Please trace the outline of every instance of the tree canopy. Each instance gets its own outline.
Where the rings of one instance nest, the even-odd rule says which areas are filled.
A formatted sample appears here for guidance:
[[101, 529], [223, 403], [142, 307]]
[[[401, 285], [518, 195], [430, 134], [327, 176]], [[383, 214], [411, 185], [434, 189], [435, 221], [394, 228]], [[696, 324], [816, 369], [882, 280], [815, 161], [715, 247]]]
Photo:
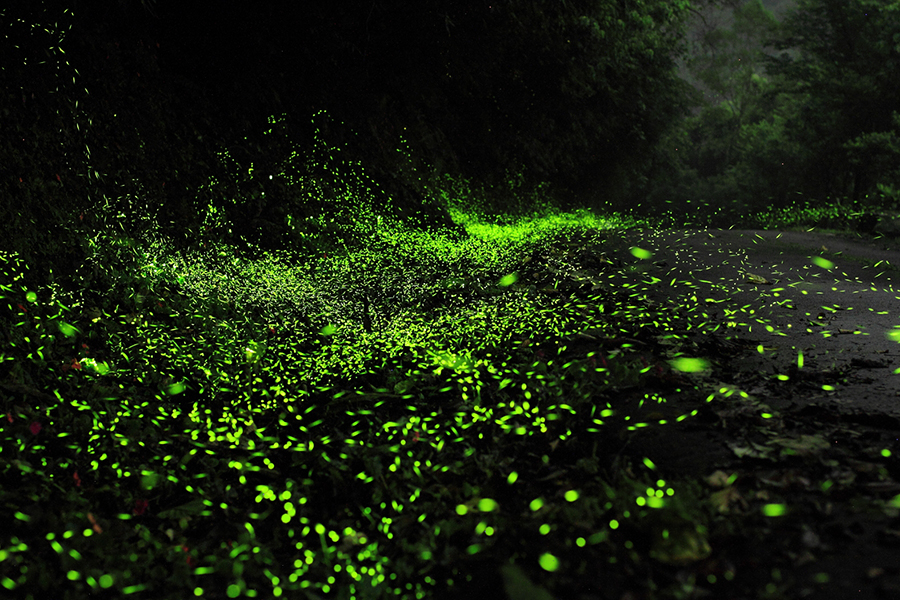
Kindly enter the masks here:
[[687, 63], [690, 73], [716, 96], [713, 101], [700, 102], [693, 114], [668, 132], [666, 139], [653, 150], [655, 171], [648, 176], [652, 183], [636, 191], [636, 201], [646, 202], [654, 211], [667, 210], [674, 216], [684, 214], [687, 204], [699, 207], [688, 214], [720, 212], [723, 220], [737, 218], [751, 210], [788, 206], [800, 197], [814, 203], [846, 201], [851, 205], [898, 202], [900, 195], [896, 189], [900, 163], [897, 128], [900, 40], [900, 19], [896, 3], [880, 0], [801, 0], [780, 22], [756, 0], [734, 7], [731, 25], [704, 30], [690, 50]]
[[457, 3], [444, 0], [417, 2], [351, 0], [339, 3], [270, 2], [260, 6], [237, 2], [159, 3], [159, 20], [175, 24], [160, 52], [162, 62], [183, 75], [202, 82], [230, 107], [230, 113], [254, 114], [257, 121], [281, 110], [300, 115], [324, 108], [347, 128], [334, 134], [343, 140], [353, 137], [353, 149], [373, 167], [389, 173], [397, 170], [396, 150], [405, 140], [413, 154], [439, 172], [503, 183], [507, 172], [526, 171], [533, 180], [578, 188], [601, 185], [647, 150], [682, 107], [674, 63], [689, 2], [631, 0], [548, 3], [534, 1]]

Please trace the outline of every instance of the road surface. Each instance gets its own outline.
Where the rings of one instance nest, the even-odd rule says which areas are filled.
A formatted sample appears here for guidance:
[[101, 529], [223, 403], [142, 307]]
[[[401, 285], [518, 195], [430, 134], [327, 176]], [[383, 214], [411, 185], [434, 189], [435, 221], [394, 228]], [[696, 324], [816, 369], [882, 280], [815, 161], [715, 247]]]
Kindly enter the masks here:
[[[607, 255], [637, 270], [631, 276], [646, 282], [647, 297], [658, 302], [677, 301], [684, 310], [722, 321], [725, 332], [729, 323], [740, 339], [764, 348], [762, 353], [754, 351], [733, 363], [733, 369], [769, 373], [775, 381], [780, 374], [809, 382], [803, 397], [792, 394], [788, 403], [833, 403], [847, 410], [900, 417], [900, 367], [900, 291], [892, 288], [900, 279], [900, 244], [893, 240], [865, 238], [841, 233], [714, 229], [706, 230], [627, 230], [604, 235]], [[649, 250], [649, 255], [633, 249]]]

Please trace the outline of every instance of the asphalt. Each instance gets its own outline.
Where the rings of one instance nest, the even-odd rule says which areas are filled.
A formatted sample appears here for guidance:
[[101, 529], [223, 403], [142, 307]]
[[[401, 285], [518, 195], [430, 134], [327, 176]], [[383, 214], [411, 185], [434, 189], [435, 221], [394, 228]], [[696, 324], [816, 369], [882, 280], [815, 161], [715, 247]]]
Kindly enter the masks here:
[[[694, 313], [702, 322], [719, 324], [718, 331], [739, 339], [755, 350], [731, 362], [730, 369], [767, 373], [773, 382], [785, 377], [807, 382], [803, 395], [792, 394], [790, 404], [828, 404], [845, 410], [900, 417], [900, 365], [900, 288], [900, 244], [895, 240], [860, 236], [852, 233], [807, 231], [723, 230], [638, 230], [607, 232], [603, 246], [608, 258], [631, 268], [630, 278], [641, 283], [649, 300], [661, 303], [677, 303], [681, 310]], [[749, 393], [765, 393], [761, 388]]]

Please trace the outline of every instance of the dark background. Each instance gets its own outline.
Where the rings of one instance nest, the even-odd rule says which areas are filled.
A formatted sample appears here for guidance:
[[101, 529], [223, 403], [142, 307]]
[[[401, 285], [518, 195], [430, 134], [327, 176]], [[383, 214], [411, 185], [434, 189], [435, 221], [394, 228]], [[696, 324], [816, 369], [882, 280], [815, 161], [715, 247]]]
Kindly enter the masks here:
[[729, 224], [752, 211], [804, 202], [893, 205], [897, 201], [900, 14], [887, 0], [813, 0], [766, 2], [639, 0], [517, 1], [381, 0], [327, 2], [141, 1], [61, 2], [13, 1], [1, 9], [0, 218], [4, 244], [40, 266], [57, 259], [63, 246], [74, 266], [90, 255], [89, 233], [112, 223], [127, 237], [160, 230], [186, 248], [212, 238], [310, 250], [308, 232], [335, 233], [348, 214], [334, 208], [350, 195], [371, 194], [406, 221], [423, 226], [450, 224], [441, 199], [468, 191], [474, 206], [487, 213], [528, 208], [524, 198], [536, 194], [564, 209], [584, 207], [600, 212], [629, 211], [677, 226], [699, 222]]

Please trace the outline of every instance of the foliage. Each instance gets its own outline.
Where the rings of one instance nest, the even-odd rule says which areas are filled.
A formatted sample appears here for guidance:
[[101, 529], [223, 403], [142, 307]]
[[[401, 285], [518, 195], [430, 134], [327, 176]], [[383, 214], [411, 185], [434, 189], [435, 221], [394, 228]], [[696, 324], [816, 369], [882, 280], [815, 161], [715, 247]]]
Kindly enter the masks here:
[[[358, 598], [419, 597], [465, 590], [465, 581], [486, 566], [501, 594], [572, 597], [589, 584], [618, 597], [652, 592], [679, 598], [686, 584], [665, 570], [710, 557], [716, 507], [693, 482], [667, 481], [651, 461], [625, 455], [622, 441], [638, 430], [671, 424], [655, 413], [671, 394], [687, 395], [700, 407], [720, 397], [746, 397], [720, 381], [724, 352], [707, 361], [695, 339], [720, 327], [704, 310], [651, 300], [650, 250], [628, 247], [627, 264], [602, 240], [610, 231], [648, 223], [580, 211], [566, 214], [518, 164], [529, 161], [533, 174], [572, 169], [571, 186], [597, 157], [572, 156], [590, 147], [625, 165], [659, 133], [672, 107], [664, 82], [683, 4], [635, 1], [558, 7], [548, 14], [526, 1], [493, 13], [425, 3], [418, 13], [382, 3], [372, 33], [372, 82], [400, 64], [393, 87], [424, 66], [446, 66], [420, 82], [424, 108], [377, 113], [399, 136], [384, 135], [387, 152], [395, 152], [406, 115], [417, 115], [408, 150], [376, 167], [401, 166], [403, 185], [379, 197], [370, 173], [344, 147], [353, 127], [333, 127], [324, 111], [314, 113], [313, 135], [301, 141], [289, 118], [272, 117], [260, 136], [238, 123], [224, 132], [198, 93], [197, 106], [185, 113], [184, 81], [172, 83], [154, 58], [156, 43], [116, 44], [102, 23], [73, 46], [78, 70], [61, 59], [64, 27], [28, 28], [58, 15], [31, 15], [14, 50], [31, 60], [49, 51], [51, 72], [5, 69], [3, 126], [16, 134], [0, 142], [6, 203], [0, 266], [0, 514], [0, 586], [22, 597], [104, 597], [271, 596]], [[676, 177], [681, 189], [708, 186], [698, 199], [711, 212], [747, 173], [738, 157], [702, 170], [713, 158], [701, 154]], [[348, 25], [333, 31], [320, 19], [310, 31], [344, 54], [319, 51], [317, 68], [335, 70], [329, 61], [356, 53], [363, 13], [353, 3], [315, 9]], [[796, 105], [784, 102], [782, 121], [728, 140], [760, 147], [756, 161], [769, 161]], [[850, 148], [860, 156], [894, 152], [890, 135], [854, 137]], [[711, 110], [696, 121], [696, 130], [726, 137], [734, 112]], [[498, 184], [449, 172], [459, 158], [483, 158]], [[435, 41], [421, 57], [398, 56], [397, 30]], [[724, 578], [691, 584], [693, 591], [728, 596], [746, 591]], [[466, 104], [469, 94], [489, 94], [500, 106]], [[509, 35], [494, 40], [480, 27], [488, 21]], [[487, 148], [495, 125], [508, 148]], [[554, 102], [572, 113], [540, 116]], [[435, 82], [458, 79], [445, 97]], [[659, 153], [659, 165], [680, 164], [671, 154]], [[567, 58], [572, 67], [557, 74], [551, 66]], [[788, 217], [774, 213], [757, 217], [773, 224]], [[666, 138], [680, 146], [690, 129]], [[698, 417], [693, 407], [674, 422]], [[502, 71], [491, 51], [512, 67]], [[636, 121], [610, 119], [610, 110]], [[484, 72], [465, 70], [472, 59]]]
[[[829, 0], [805, 0], [785, 22], [785, 35], [779, 42], [779, 48], [797, 48], [796, 59], [784, 54], [770, 64], [770, 71], [786, 80], [788, 90], [805, 94], [805, 106], [796, 129], [800, 141], [810, 143], [814, 137], [819, 151], [812, 157], [819, 166], [817, 173], [826, 184], [825, 193], [850, 195], [857, 201], [872, 192], [879, 178], [885, 175], [876, 162], [863, 164], [859, 160], [851, 161], [845, 145], [861, 135], [890, 131], [898, 94], [897, 71], [900, 66], [896, 39], [900, 32], [896, 6], [892, 3], [875, 0], [859, 0], [852, 2], [836, 2]], [[894, 171], [897, 164], [895, 155], [890, 160]]]
[[[54, 57], [55, 71], [50, 74], [16, 67], [16, 60], [4, 61], [3, 75], [8, 101], [3, 112], [3, 129], [15, 135], [5, 136], [0, 152], [4, 166], [4, 210], [0, 228], [5, 249], [20, 253], [42, 277], [55, 268], [55, 273], [78, 271], [74, 279], [92, 278], [104, 271], [105, 263], [92, 260], [91, 235], [103, 235], [123, 241], [165, 230], [171, 234], [173, 220], [181, 227], [191, 228], [192, 213], [182, 202], [172, 202], [181, 184], [188, 188], [192, 183], [173, 181], [181, 173], [197, 172], [182, 161], [205, 165], [195, 127], [183, 128], [188, 119], [174, 123], [169, 116], [181, 112], [165, 89], [151, 50], [143, 45], [137, 50], [78, 31], [85, 23], [75, 20], [70, 9], [55, 12], [36, 2], [42, 9], [32, 23], [25, 14], [8, 11], [16, 45], [4, 57], [19, 57], [22, 65], [33, 64], [47, 54]], [[33, 33], [42, 30], [55, 34], [47, 41]], [[65, 44], [69, 54], [60, 45], [68, 36], [75, 39]], [[68, 61], [77, 56], [77, 67]]]
[[[65, 292], [52, 283], [30, 287], [27, 264], [15, 255], [3, 254], [0, 357], [0, 516], [10, 525], [0, 540], [0, 586], [22, 597], [37, 597], [52, 588], [58, 597], [166, 596], [429, 597], [443, 590], [464, 594], [466, 578], [487, 564], [503, 565], [502, 586], [507, 592], [542, 589], [558, 598], [599, 580], [617, 598], [639, 580], [664, 587], [663, 597], [677, 597], [681, 584], [645, 570], [647, 556], [664, 567], [702, 560], [712, 553], [713, 507], [695, 483], [666, 480], [650, 459], [631, 461], [622, 456], [620, 438], [647, 427], [666, 428], [666, 420], [643, 421], [641, 407], [663, 405], [668, 394], [694, 394], [698, 407], [719, 395], [740, 395], [719, 380], [721, 350], [713, 360], [697, 359], [696, 335], [711, 335], [719, 325], [707, 312], [647, 300], [654, 282], [636, 275], [653, 254], [632, 248], [633, 264], [624, 265], [604, 240], [621, 222], [557, 213], [538, 218], [484, 222], [469, 213], [463, 240], [392, 225], [377, 230], [368, 249], [298, 262], [271, 252], [244, 257], [225, 244], [184, 253], [165, 240], [120, 247], [101, 235], [122, 286], [94, 296], [87, 290]], [[738, 590], [725, 579], [695, 584], [714, 593]], [[696, 418], [697, 409], [676, 420]]]
[[[329, 595], [335, 587], [349, 590], [352, 597], [393, 597], [407, 582], [416, 597], [465, 568], [465, 555], [500, 553], [517, 541], [505, 518], [531, 506], [537, 524], [549, 519], [567, 524], [559, 532], [579, 536], [577, 523], [624, 510], [611, 489], [584, 481], [582, 504], [573, 489], [565, 507], [550, 497], [538, 479], [547, 466], [521, 455], [515, 472], [508, 461], [536, 431], [568, 438], [566, 428], [586, 426], [564, 416], [592, 395], [640, 382], [644, 376], [627, 361], [575, 359], [553, 369], [539, 362], [520, 372], [491, 357], [515, 339], [544, 343], [566, 333], [535, 304], [541, 300], [518, 284], [493, 284], [533, 242], [495, 252], [503, 237], [468, 240], [464, 249], [424, 238], [383, 246], [384, 268], [369, 286], [399, 278], [388, 291], [410, 294], [373, 302], [375, 335], [366, 335], [354, 306], [340, 303], [352, 274], [379, 257], [370, 253], [358, 267], [337, 256], [311, 277], [270, 257], [247, 262], [220, 252], [218, 262], [204, 263], [199, 255], [186, 263], [168, 246], [142, 246], [135, 255], [141, 280], [130, 293], [111, 291], [107, 309], [49, 286], [29, 289], [18, 283], [27, 266], [15, 255], [5, 255], [3, 321], [9, 325], [2, 366], [4, 519], [14, 525], [3, 540], [2, 584], [9, 590], [35, 594], [51, 585], [61, 597], [81, 598], [90, 592], [231, 596], [258, 590]], [[326, 320], [267, 320], [252, 304], [276, 296], [296, 306], [295, 315], [326, 310]], [[418, 316], [428, 294], [446, 286], [469, 298], [462, 304], [438, 302], [429, 318]], [[429, 262], [452, 277], [444, 281], [409, 280], [426, 274]], [[565, 552], [561, 539], [546, 550], [541, 565]], [[605, 534], [591, 538], [597, 552], [611, 549]], [[565, 395], [565, 381], [577, 384], [582, 401]], [[598, 366], [598, 376], [588, 376], [587, 364]], [[625, 478], [625, 488], [648, 489]], [[602, 309], [595, 324], [606, 327]], [[559, 382], [543, 390], [537, 382]]]
[[[182, 81], [173, 82], [159, 70], [157, 43], [131, 41], [126, 32], [111, 32], [108, 25], [75, 19], [76, 35], [64, 52], [59, 44], [69, 31], [57, 30], [55, 39], [45, 40], [27, 34], [28, 18], [22, 14], [19, 46], [8, 49], [27, 63], [49, 51], [60, 57], [56, 71], [42, 74], [9, 67], [3, 70], [9, 100], [2, 114], [4, 130], [14, 133], [0, 141], [4, 192], [9, 201], [0, 205], [0, 235], [5, 249], [23, 255], [37, 280], [64, 273], [60, 284], [98, 294], [121, 285], [120, 274], [129, 272], [118, 248], [163, 236], [178, 249], [201, 249], [208, 244], [287, 249], [299, 253], [340, 250], [352, 239], [355, 243], [376, 220], [402, 218], [411, 226], [452, 225], [440, 205], [393, 201], [373, 186], [370, 176], [338, 150], [326, 145], [317, 129], [314, 139], [298, 145], [296, 121], [290, 127], [285, 116], [270, 119], [261, 142], [255, 142], [238, 127], [227, 131], [206, 111], [212, 106]], [[57, 16], [48, 10], [31, 18], [52, 20]], [[313, 119], [327, 130], [327, 115], [319, 114]], [[364, 199], [368, 199], [368, 216], [360, 212]]]
[[850, 204], [877, 210], [896, 179], [898, 170], [895, 115], [897, 91], [896, 10], [886, 2], [811, 0], [802, 2], [780, 24], [755, 1], [734, 9], [732, 27], [704, 31], [688, 62], [691, 73], [718, 98], [678, 125], [655, 150], [649, 185], [643, 188], [647, 209], [665, 213], [674, 204], [676, 214], [688, 200], [710, 206], [709, 214], [719, 226], [750, 210], [789, 208], [798, 194], [811, 198], [847, 198]]
[[[551, 5], [533, 2], [467, 5], [434, 0], [412, 6], [401, 2], [350, 2], [310, 5], [276, 1], [251, 10], [238, 4], [227, 4], [210, 13], [197, 5], [178, 3], [157, 7], [160, 22], [178, 24], [162, 42], [158, 58], [167, 76], [197, 81], [215, 106], [217, 123], [227, 130], [236, 122], [253, 122], [256, 130], [270, 114], [305, 115], [325, 109], [345, 126], [326, 133], [332, 147], [348, 146], [351, 160], [363, 161], [372, 176], [382, 178], [420, 195], [430, 174], [486, 181], [497, 188], [507, 181], [504, 173], [525, 173], [530, 188], [546, 182], [556, 187], [591, 189], [615, 177], [626, 188], [632, 162], [653, 142], [667, 121], [681, 110], [678, 80], [672, 74], [681, 24], [688, 2], [629, 0]], [[147, 18], [130, 36], [161, 40], [159, 23]], [[84, 7], [83, 19], [103, 22], [109, 18], [96, 8]], [[251, 150], [261, 141], [253, 133], [246, 133]], [[408, 144], [408, 158], [395, 152]]]

